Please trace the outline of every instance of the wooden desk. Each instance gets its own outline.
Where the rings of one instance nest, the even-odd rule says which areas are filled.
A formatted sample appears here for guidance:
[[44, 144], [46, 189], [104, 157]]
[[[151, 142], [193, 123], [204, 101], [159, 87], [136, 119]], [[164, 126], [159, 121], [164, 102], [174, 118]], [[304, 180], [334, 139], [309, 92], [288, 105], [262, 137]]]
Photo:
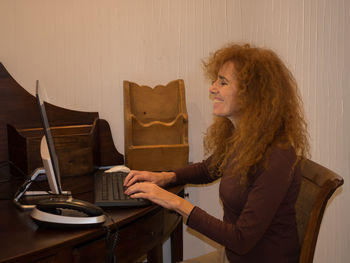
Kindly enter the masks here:
[[[0, 218], [0, 262], [34, 262], [38, 263], [51, 262], [103, 262], [107, 249], [105, 239], [105, 233], [102, 228], [86, 229], [39, 229], [26, 213], [17, 209], [12, 202], [15, 193], [18, 188], [35, 168], [42, 166], [39, 149], [40, 141], [43, 135], [39, 111], [34, 97], [21, 87], [10, 75], [0, 62]], [[74, 198], [80, 199], [92, 202], [93, 178], [85, 175], [94, 167], [120, 164], [124, 164], [124, 157], [117, 150], [114, 145], [108, 122], [100, 119], [97, 112], [84, 112], [74, 111], [48, 104], [46, 108], [51, 127], [55, 127], [57, 132], [54, 138], [61, 171], [63, 190], [70, 190]], [[137, 262], [140, 257], [147, 254], [148, 262], [162, 262], [162, 244], [170, 235], [172, 242], [172, 258], [173, 262], [182, 260], [182, 218], [177, 214], [164, 209], [156, 205], [135, 209], [112, 209], [108, 210], [120, 231], [120, 236], [115, 252], [118, 262]], [[175, 187], [170, 189], [176, 193], [182, 193], [183, 187]], [[112, 228], [115, 227], [110, 220], [105, 223]], [[84, 175], [79, 175], [76, 171], [85, 171]], [[15, 180], [14, 174], [20, 179]]]
[[[51, 262], [103, 262], [107, 252], [106, 239], [106, 232], [102, 227], [86, 229], [63, 229], [39, 228], [31, 219], [28, 212], [21, 211], [9, 200], [1, 200], [0, 205], [0, 262]], [[170, 236], [172, 247], [172, 262], [182, 261], [182, 218], [176, 213], [162, 208], [156, 205], [152, 205], [144, 208], [112, 208], [105, 210], [114, 220], [119, 230], [119, 237], [115, 252], [118, 262], [138, 262], [147, 255], [148, 262], [162, 262], [162, 245]], [[91, 176], [86, 178], [85, 183], [73, 191], [73, 197], [90, 201], [92, 197], [92, 191], [79, 194], [74, 194], [77, 189], [85, 187], [92, 182]], [[169, 189], [176, 193], [181, 193], [184, 187], [178, 186]], [[114, 230], [115, 226], [109, 218], [105, 224]], [[69, 185], [78, 182], [80, 178], [70, 178]], [[7, 186], [2, 184], [1, 189]]]

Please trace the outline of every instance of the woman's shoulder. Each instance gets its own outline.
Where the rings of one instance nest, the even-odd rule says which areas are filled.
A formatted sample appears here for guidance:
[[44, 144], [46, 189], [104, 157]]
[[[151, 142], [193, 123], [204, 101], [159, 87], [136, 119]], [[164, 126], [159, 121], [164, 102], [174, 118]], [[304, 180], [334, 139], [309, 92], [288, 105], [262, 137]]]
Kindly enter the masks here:
[[285, 163], [287, 162], [289, 165], [293, 165], [295, 162], [297, 158], [296, 152], [292, 146], [279, 146], [279, 145], [271, 148], [270, 153], [268, 157], [270, 162]]

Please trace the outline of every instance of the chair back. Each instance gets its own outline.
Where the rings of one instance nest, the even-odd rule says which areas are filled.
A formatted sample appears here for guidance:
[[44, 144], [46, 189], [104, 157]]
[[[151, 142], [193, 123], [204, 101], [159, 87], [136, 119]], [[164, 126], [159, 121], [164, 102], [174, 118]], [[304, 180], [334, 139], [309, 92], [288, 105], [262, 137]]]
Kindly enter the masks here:
[[296, 216], [299, 239], [301, 246], [301, 251], [299, 263], [312, 263], [319, 231], [325, 208], [329, 199], [337, 188], [343, 184], [343, 178], [332, 171], [308, 159], [302, 163], [301, 168], [302, 177], [300, 190], [296, 204]]

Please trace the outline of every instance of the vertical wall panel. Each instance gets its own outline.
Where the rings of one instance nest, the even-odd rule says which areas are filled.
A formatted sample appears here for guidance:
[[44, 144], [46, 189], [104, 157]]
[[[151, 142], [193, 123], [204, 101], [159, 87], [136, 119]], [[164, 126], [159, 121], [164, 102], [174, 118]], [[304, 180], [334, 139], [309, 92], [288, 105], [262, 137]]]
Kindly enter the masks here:
[[[345, 185], [330, 202], [324, 218], [316, 251], [315, 262], [350, 262], [350, 237], [348, 204], [350, 200], [348, 186], [350, 166], [350, 118], [350, 57], [348, 49], [350, 45], [350, 2], [346, 0], [235, 0], [79, 0], [0, 0], [0, 60], [19, 83], [33, 95], [36, 78], [45, 87], [52, 103], [67, 108], [99, 112], [101, 117], [107, 119], [111, 126], [115, 145], [123, 153], [123, 105], [122, 80], [129, 80], [148, 85], [165, 84], [174, 79], [183, 78], [185, 82], [189, 121], [190, 160], [196, 162], [203, 158], [202, 140], [206, 129], [211, 122], [212, 106], [208, 96], [209, 82], [204, 78], [201, 66], [201, 59], [206, 58], [209, 53], [229, 42], [248, 42], [255, 45], [268, 47], [276, 51], [291, 69], [299, 85], [309, 126], [312, 151], [312, 159], [332, 169], [345, 178]], [[218, 184], [214, 184], [207, 189], [189, 187], [190, 200], [218, 217], [223, 215], [217, 199]], [[198, 255], [213, 249], [214, 244], [191, 230], [185, 229], [185, 258]]]

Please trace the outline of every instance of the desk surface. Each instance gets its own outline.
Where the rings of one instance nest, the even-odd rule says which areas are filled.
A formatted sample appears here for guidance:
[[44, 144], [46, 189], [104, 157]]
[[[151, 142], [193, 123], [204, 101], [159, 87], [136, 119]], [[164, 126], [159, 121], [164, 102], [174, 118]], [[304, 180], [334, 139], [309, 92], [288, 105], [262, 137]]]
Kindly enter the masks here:
[[[15, 207], [11, 200], [2, 200], [0, 203], [0, 262], [59, 262], [63, 260], [66, 262], [99, 262], [98, 258], [103, 259], [106, 252], [105, 231], [102, 227], [86, 229], [54, 229], [40, 228], [32, 221], [27, 212], [21, 211]], [[137, 259], [150, 252], [161, 261], [159, 253], [162, 244], [169, 236], [181, 242], [181, 244], [174, 244], [172, 257], [176, 260], [182, 260], [182, 220], [178, 214], [162, 208], [156, 205], [139, 208], [114, 208], [106, 209], [106, 212], [112, 217], [120, 231], [120, 235], [115, 254], [116, 252], [118, 262], [133, 262]], [[72, 191], [74, 197], [90, 201], [92, 195], [91, 192], [76, 194]], [[172, 192], [179, 193], [184, 189], [181, 185], [170, 189]], [[115, 227], [109, 218], [105, 224], [113, 229]], [[153, 262], [158, 262], [156, 258]], [[71, 178], [73, 181], [78, 179]]]

